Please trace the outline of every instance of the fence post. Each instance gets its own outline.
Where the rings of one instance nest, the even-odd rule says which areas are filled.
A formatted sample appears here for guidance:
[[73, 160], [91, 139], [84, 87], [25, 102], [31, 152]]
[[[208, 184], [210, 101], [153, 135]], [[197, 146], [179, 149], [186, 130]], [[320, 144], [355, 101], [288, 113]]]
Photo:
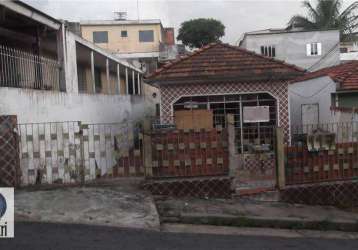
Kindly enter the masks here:
[[284, 149], [284, 135], [283, 128], [279, 127], [277, 128], [276, 129], [276, 149], [277, 169], [277, 184], [279, 189], [283, 189], [285, 186], [285, 167], [284, 156], [285, 158]]
[[83, 124], [80, 122], [78, 122], [79, 128], [80, 145], [81, 163], [79, 170], [81, 186], [85, 184], [85, 167], [84, 150], [84, 145]]
[[228, 141], [229, 159], [229, 176], [235, 176], [237, 171], [239, 156], [238, 156], [236, 144], [235, 139], [235, 126], [234, 122], [235, 122], [233, 114], [227, 114], [226, 120], [227, 122]]
[[152, 168], [152, 152], [151, 133], [151, 119], [147, 117], [147, 118], [144, 119], [143, 128], [143, 150], [144, 148], [143, 157], [144, 171], [145, 177], [150, 177], [153, 175]]

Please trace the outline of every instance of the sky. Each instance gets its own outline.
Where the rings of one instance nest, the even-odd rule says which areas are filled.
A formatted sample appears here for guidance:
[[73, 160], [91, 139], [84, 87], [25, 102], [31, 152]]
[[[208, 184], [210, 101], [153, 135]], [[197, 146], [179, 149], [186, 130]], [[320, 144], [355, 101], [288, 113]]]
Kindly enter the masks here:
[[[225, 35], [222, 40], [229, 43], [234, 44], [238, 41], [244, 32], [269, 28], [284, 28], [292, 15], [299, 14], [305, 14], [301, 0], [137, 0], [31, 0], [23, 0], [27, 3], [56, 18], [72, 21], [89, 20], [110, 20], [115, 17], [114, 12], [119, 11], [127, 12], [128, 19], [148, 19], [161, 19], [164, 27], [174, 27], [177, 35], [178, 28], [183, 21], [201, 17], [206, 18], [214, 18], [219, 20], [226, 26]], [[353, 2], [356, 0], [343, 0], [343, 9]]]

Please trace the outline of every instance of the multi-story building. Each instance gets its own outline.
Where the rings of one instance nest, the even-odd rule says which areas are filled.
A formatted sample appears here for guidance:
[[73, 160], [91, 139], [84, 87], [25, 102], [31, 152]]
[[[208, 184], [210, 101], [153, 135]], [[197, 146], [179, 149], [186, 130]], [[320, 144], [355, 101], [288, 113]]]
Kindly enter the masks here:
[[323, 68], [336, 65], [340, 63], [340, 36], [338, 30], [325, 30], [309, 31], [281, 29], [269, 29], [265, 30], [255, 31], [245, 33], [238, 43], [239, 46], [265, 56], [274, 58], [285, 61], [287, 63], [296, 65], [309, 71], [314, 71]]
[[82, 37], [110, 51], [120, 58], [126, 59], [135, 65], [140, 67], [147, 72], [151, 72], [155, 70], [160, 62], [176, 59], [178, 53], [178, 46], [175, 45], [174, 32], [174, 28], [164, 28], [160, 20], [119, 20], [89, 21], [80, 21], [80, 30]]

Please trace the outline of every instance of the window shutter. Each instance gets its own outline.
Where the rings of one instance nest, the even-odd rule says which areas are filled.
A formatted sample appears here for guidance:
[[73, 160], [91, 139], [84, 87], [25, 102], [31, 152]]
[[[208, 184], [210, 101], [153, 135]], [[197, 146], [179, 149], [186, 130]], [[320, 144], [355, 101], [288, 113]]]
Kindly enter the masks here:
[[322, 44], [321, 43], [317, 43], [317, 55], [321, 55], [322, 53]]
[[307, 44], [306, 47], [306, 52], [307, 56], [311, 56], [311, 44]]

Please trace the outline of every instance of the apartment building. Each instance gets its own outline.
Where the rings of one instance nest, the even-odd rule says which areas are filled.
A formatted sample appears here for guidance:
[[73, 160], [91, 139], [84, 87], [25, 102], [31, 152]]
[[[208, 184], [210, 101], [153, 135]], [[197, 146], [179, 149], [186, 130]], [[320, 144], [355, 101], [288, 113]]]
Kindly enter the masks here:
[[94, 43], [99, 46], [110, 51], [120, 58], [125, 59], [129, 61], [146, 72], [153, 72], [158, 66], [158, 64], [169, 60], [177, 59], [176, 58], [183, 48], [175, 44], [174, 32], [174, 28], [164, 28], [160, 20], [121, 20], [104, 20], [80, 21], [80, 31], [83, 38]]

